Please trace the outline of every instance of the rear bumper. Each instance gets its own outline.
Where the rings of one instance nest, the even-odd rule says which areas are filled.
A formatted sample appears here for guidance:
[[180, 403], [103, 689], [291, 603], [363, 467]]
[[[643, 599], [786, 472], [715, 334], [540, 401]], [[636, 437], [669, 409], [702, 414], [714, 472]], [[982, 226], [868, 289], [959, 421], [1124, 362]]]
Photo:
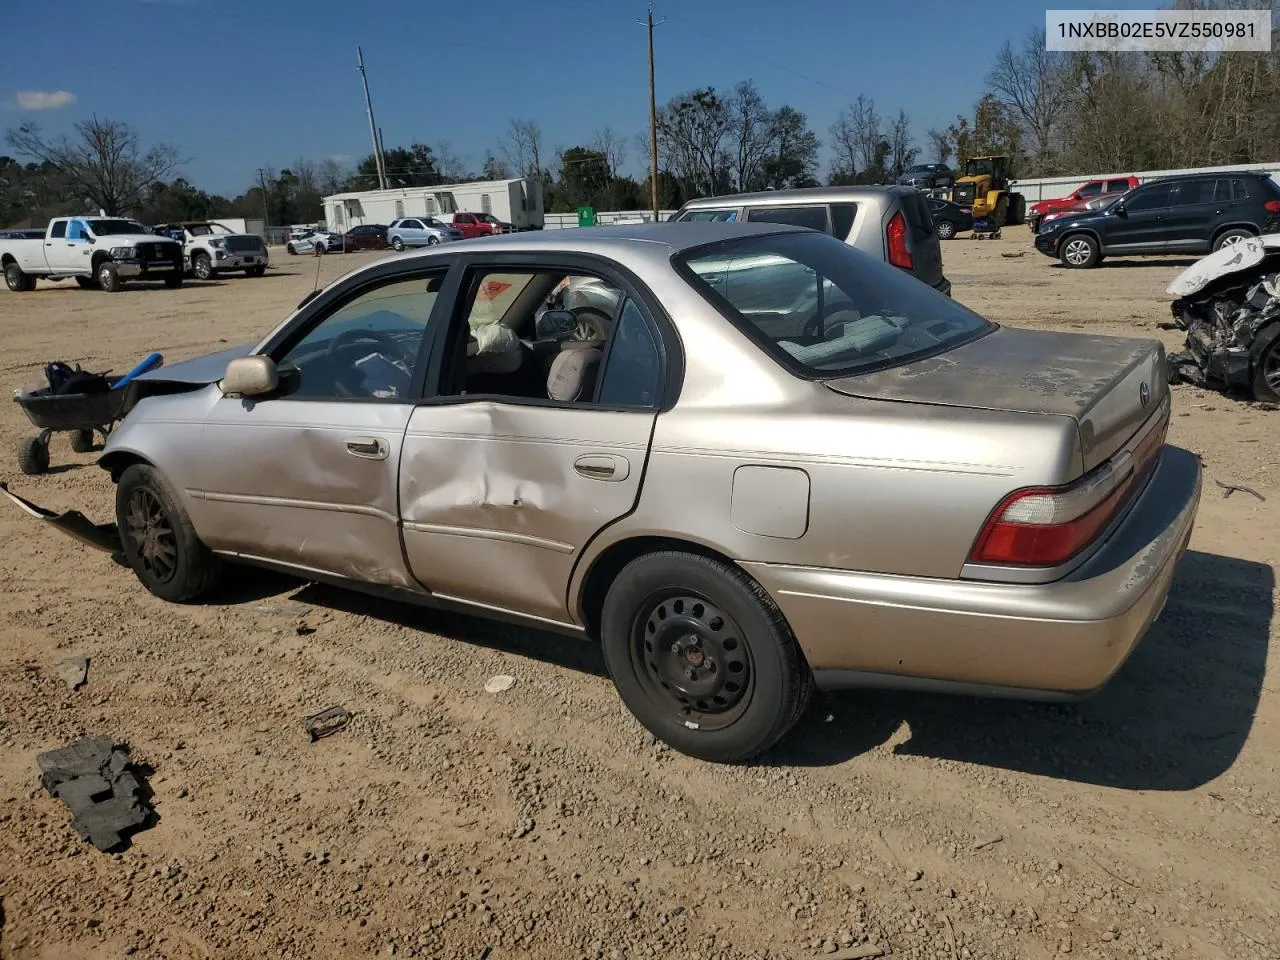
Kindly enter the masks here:
[[1191, 535], [1202, 486], [1199, 460], [1186, 450], [1165, 446], [1156, 471], [1144, 492], [1106, 544], [1080, 568], [1060, 581], [1037, 585], [917, 578], [758, 563], [741, 564], [767, 590], [784, 613], [819, 680], [835, 685], [963, 687], [964, 691], [1000, 695], [1074, 698], [1098, 689], [1119, 669], [1163, 608], [1177, 563]]

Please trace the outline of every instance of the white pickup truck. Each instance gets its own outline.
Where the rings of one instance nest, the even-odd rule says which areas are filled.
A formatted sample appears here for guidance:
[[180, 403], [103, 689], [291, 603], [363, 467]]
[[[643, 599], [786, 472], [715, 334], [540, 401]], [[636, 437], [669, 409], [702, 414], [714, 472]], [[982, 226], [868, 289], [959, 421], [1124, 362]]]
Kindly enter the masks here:
[[58, 280], [72, 277], [84, 289], [100, 288], [109, 292], [119, 291], [127, 280], [162, 280], [167, 287], [180, 287], [184, 277], [182, 246], [175, 241], [157, 236], [141, 223], [125, 218], [83, 216], [52, 219], [42, 239], [0, 239], [0, 265], [9, 291], [28, 292], [35, 289], [37, 279]]
[[248, 277], [259, 277], [265, 274], [268, 264], [268, 253], [262, 238], [253, 234], [236, 234], [221, 223], [210, 221], [182, 221], [156, 225], [152, 228], [154, 233], [181, 241], [188, 271], [201, 281], [211, 280], [218, 273], [243, 270]]

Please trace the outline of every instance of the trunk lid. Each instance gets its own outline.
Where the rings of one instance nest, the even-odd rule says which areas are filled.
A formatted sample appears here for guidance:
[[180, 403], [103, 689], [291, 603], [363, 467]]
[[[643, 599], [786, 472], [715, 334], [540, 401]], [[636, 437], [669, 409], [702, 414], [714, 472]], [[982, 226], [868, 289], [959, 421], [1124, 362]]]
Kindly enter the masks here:
[[940, 355], [884, 370], [824, 382], [830, 389], [849, 396], [1020, 413], [1070, 417], [1077, 422], [1085, 473], [1109, 458], [1158, 410], [1168, 394], [1163, 344], [1154, 340], [1072, 334], [1001, 327], [987, 336]]

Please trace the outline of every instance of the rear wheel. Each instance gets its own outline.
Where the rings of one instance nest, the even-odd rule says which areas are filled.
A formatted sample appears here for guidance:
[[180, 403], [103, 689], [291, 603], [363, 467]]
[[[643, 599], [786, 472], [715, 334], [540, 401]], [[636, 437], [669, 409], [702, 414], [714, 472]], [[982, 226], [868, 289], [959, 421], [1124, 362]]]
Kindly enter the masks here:
[[948, 240], [954, 238], [957, 231], [954, 223], [947, 220], [939, 220], [936, 225], [937, 234], [940, 240]]
[[126, 560], [145, 587], [158, 598], [173, 602], [184, 602], [197, 599], [215, 584], [221, 569], [220, 561], [199, 539], [190, 520], [169, 483], [159, 471], [147, 464], [134, 464], [126, 469], [118, 482], [116, 494], [117, 525]]
[[19, 443], [18, 460], [20, 471], [26, 475], [38, 475], [46, 472], [49, 465], [48, 445], [38, 436], [25, 438]]
[[86, 453], [91, 452], [94, 448], [94, 432], [90, 429], [83, 429], [72, 432], [70, 445], [73, 451], [79, 453]]
[[1086, 234], [1076, 234], [1067, 237], [1063, 240], [1059, 249], [1059, 258], [1064, 266], [1070, 268], [1087, 268], [1095, 266], [1100, 260], [1098, 244], [1093, 238]]
[[716, 559], [675, 551], [664, 551], [635, 559], [617, 576], [605, 600], [601, 625], [601, 641], [608, 670], [626, 706], [649, 731], [685, 754], [714, 762], [740, 761], [766, 750], [794, 726], [812, 693], [812, 676], [780, 611], [758, 585], [739, 569]]
[[1224, 231], [1215, 241], [1213, 249], [1216, 251], [1228, 246], [1231, 246], [1255, 235], [1250, 231], [1242, 228], [1234, 228]]
[[29, 292], [35, 289], [36, 281], [35, 277], [28, 275], [15, 262], [7, 264], [4, 271], [5, 281], [9, 290], [13, 292]]

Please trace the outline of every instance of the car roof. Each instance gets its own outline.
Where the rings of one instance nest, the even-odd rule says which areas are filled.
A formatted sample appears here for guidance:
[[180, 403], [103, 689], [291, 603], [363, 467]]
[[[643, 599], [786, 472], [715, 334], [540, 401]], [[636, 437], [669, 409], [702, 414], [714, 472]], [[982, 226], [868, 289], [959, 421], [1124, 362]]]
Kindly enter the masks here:
[[745, 204], [776, 204], [799, 201], [810, 202], [830, 202], [851, 199], [865, 199], [875, 196], [903, 196], [912, 188], [895, 185], [866, 185], [860, 186], [797, 188], [796, 189], [725, 195], [690, 200], [680, 209], [696, 209], [702, 207], [739, 206]]
[[548, 247], [559, 247], [566, 250], [585, 252], [616, 250], [619, 245], [642, 245], [657, 244], [667, 247], [672, 254], [704, 245], [744, 237], [798, 232], [796, 227], [782, 224], [690, 221], [619, 225], [532, 231], [478, 238], [468, 241], [467, 249], [539, 250]]

